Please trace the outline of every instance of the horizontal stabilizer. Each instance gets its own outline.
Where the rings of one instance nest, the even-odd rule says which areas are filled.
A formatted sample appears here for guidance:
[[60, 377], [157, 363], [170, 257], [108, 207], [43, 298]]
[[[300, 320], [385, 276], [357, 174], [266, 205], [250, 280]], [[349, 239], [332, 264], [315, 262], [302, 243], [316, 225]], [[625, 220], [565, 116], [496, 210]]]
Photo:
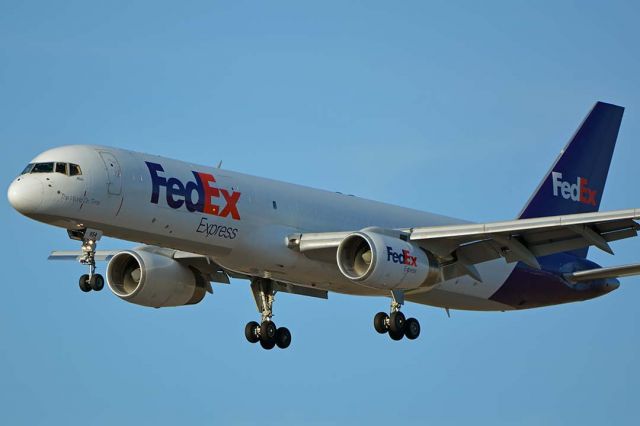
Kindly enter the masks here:
[[567, 280], [574, 282], [583, 282], [601, 279], [625, 277], [625, 276], [640, 275], [640, 263], [635, 264], [625, 265], [620, 266], [599, 268], [590, 270], [580, 271], [564, 275]]

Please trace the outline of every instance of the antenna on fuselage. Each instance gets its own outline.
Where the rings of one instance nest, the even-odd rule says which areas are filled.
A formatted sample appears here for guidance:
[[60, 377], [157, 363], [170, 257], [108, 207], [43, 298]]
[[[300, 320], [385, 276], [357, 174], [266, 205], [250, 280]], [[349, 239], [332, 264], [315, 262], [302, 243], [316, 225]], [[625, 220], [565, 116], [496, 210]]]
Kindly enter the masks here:
[[216, 168], [220, 169], [222, 165], [222, 160], [220, 160]]

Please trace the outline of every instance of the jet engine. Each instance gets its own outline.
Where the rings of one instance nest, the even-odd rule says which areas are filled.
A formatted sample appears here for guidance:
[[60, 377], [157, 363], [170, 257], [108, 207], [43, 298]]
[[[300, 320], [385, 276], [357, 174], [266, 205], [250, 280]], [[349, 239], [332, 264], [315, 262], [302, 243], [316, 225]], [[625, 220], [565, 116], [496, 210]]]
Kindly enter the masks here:
[[440, 281], [440, 268], [437, 261], [432, 254], [415, 245], [396, 236], [366, 230], [349, 234], [338, 246], [337, 255], [337, 263], [341, 273], [351, 281], [368, 287], [387, 290], [398, 289], [414, 289], [418, 287], [432, 287]]
[[163, 307], [181, 306], [199, 303], [203, 299], [206, 292], [206, 282], [201, 273], [163, 254], [142, 249], [135, 249], [118, 252], [109, 262], [106, 273], [108, 286], [115, 295], [128, 302], [140, 305], [158, 308]]

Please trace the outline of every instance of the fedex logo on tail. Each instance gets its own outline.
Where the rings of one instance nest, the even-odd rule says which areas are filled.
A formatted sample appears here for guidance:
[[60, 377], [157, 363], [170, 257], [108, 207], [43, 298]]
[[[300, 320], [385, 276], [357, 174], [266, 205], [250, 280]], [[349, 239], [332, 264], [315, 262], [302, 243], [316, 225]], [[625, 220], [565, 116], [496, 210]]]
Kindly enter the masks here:
[[390, 262], [402, 264], [409, 266], [417, 267], [417, 256], [411, 256], [411, 253], [407, 250], [403, 249], [401, 253], [394, 252], [393, 247], [387, 246], [387, 261], [392, 261]]
[[176, 177], [166, 178], [158, 173], [165, 171], [160, 164], [145, 161], [150, 173], [152, 185], [151, 203], [159, 204], [160, 188], [164, 187], [166, 194], [166, 204], [173, 209], [178, 209], [184, 206], [189, 212], [199, 212], [221, 217], [230, 217], [236, 220], [241, 220], [237, 206], [241, 193], [217, 187], [215, 178], [211, 174], [192, 171], [195, 181], [189, 181], [185, 184]]
[[565, 199], [570, 199], [573, 201], [596, 206], [596, 199], [597, 191], [592, 189], [587, 186], [588, 180], [578, 176], [576, 183], [572, 183], [562, 180], [563, 175], [559, 172], [552, 172], [553, 194], [555, 196], [560, 196]]

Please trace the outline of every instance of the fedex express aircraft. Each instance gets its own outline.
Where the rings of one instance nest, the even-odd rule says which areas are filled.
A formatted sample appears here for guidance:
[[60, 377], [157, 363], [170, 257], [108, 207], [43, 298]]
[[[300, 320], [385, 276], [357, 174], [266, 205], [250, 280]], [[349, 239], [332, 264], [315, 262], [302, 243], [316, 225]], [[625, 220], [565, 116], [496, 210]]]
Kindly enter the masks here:
[[[79, 252], [52, 251], [50, 259], [75, 259], [89, 268], [79, 279], [79, 288], [85, 292], [102, 290], [105, 280], [96, 270], [96, 261], [107, 261], [106, 280], [111, 291], [126, 302], [157, 308], [198, 304], [212, 289], [211, 283], [230, 283], [230, 278], [248, 279], [261, 319], [245, 325], [246, 339], [267, 349], [289, 347], [292, 333], [273, 323], [274, 296], [280, 292], [327, 299], [328, 292], [390, 298], [390, 310], [374, 315], [374, 328], [394, 340], [418, 338], [421, 324], [414, 318], [406, 318], [401, 309], [406, 301], [448, 309], [501, 311], [533, 308], [592, 299], [619, 288], [617, 277], [640, 274], [640, 264], [602, 267], [586, 258], [590, 245], [612, 254], [610, 242], [638, 235], [640, 209], [598, 212], [624, 108], [598, 101], [515, 220], [487, 223], [476, 223], [330, 192], [132, 151], [101, 146], [79, 145], [54, 148], [36, 156], [10, 185], [7, 199], [18, 212], [32, 219], [65, 229], [70, 238], [82, 244]], [[140, 243], [136, 249], [115, 251], [96, 250], [102, 235]]]

